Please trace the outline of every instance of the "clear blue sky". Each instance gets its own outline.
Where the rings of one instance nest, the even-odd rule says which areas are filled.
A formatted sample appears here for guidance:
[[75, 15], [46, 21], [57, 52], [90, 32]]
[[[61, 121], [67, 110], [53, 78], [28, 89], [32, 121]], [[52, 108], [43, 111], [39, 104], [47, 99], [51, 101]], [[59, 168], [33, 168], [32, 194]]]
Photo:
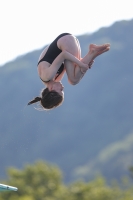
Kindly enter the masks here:
[[133, 11], [132, 0], [117, 0], [113, 1], [101, 0], [95, 0], [91, 1], [87, 0], [78, 1], [74, 0], [10, 0], [4, 0], [0, 2], [0, 54], [0, 65], [1, 65], [15, 58], [20, 55], [24, 54], [33, 50], [41, 48], [45, 45], [50, 43], [57, 35], [63, 32], [69, 32], [75, 35], [80, 35], [86, 33], [91, 33], [97, 30], [102, 27], [109, 26], [116, 21], [125, 19], [129, 20], [133, 18]]

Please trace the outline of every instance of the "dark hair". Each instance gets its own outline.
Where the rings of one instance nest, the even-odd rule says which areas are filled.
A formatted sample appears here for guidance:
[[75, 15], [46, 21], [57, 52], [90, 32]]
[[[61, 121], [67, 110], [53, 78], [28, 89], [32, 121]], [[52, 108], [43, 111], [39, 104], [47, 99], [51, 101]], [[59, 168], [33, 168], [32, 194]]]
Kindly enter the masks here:
[[36, 97], [27, 104], [30, 105], [32, 104], [40, 101], [41, 106], [45, 109], [51, 109], [56, 107], [62, 104], [63, 100], [63, 96], [62, 96], [57, 92], [53, 90], [51, 91], [48, 90], [48, 88], [44, 88], [46, 89], [43, 89], [41, 93], [42, 97]]

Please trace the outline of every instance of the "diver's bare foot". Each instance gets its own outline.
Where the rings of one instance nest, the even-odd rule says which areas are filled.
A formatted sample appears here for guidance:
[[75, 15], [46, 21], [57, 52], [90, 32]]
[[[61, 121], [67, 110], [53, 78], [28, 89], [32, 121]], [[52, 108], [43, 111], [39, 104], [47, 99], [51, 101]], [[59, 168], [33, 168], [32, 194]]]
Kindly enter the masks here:
[[93, 59], [97, 57], [99, 55], [100, 55], [105, 52], [109, 51], [110, 47], [110, 44], [107, 43], [107, 44], [100, 45], [90, 44], [89, 49], [89, 54], [93, 56]]

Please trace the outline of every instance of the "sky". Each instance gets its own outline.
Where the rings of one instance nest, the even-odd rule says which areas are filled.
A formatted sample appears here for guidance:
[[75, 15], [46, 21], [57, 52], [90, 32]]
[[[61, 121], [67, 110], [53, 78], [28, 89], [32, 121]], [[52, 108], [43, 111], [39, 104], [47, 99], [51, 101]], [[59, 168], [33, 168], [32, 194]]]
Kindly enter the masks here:
[[76, 36], [88, 33], [92, 33], [98, 30], [99, 28], [111, 26], [114, 22], [122, 20], [128, 20], [133, 19], [133, 11], [132, 0], [117, 0], [113, 1], [109, 0], [92, 0], [94, 1], [86, 0], [26, 0], [0, 0], [0, 66], [16, 58], [16, 57], [35, 50], [40, 49], [54, 40], [56, 36], [64, 32], [68, 32], [73, 34]]

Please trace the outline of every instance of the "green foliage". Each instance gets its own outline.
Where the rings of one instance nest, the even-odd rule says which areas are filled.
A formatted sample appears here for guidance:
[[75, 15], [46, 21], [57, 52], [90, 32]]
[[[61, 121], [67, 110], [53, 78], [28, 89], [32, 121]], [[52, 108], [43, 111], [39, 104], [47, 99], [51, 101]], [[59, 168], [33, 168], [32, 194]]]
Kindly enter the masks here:
[[116, 183], [109, 186], [107, 185], [106, 181], [103, 177], [99, 177], [92, 181], [88, 182], [79, 181], [66, 186], [63, 184], [62, 179], [61, 171], [56, 167], [40, 161], [32, 165], [26, 165], [23, 170], [20, 170], [12, 168], [8, 169], [8, 174], [9, 178], [4, 183], [18, 187], [18, 192], [4, 192], [0, 193], [0, 200], [6, 200], [4, 199], [11, 200], [133, 200], [133, 195], [131, 186], [125, 189], [121, 189]]
[[41, 161], [37, 162], [32, 166], [30, 165], [26, 165], [23, 170], [13, 169], [15, 168], [10, 168], [8, 171], [9, 179], [7, 183], [10, 185], [15, 185], [15, 187], [19, 188], [18, 192], [12, 192], [2, 193], [2, 197], [3, 195], [5, 199], [12, 200], [17, 200], [15, 199], [23, 200], [28, 200], [30, 196], [30, 200], [44, 200], [42, 199], [52, 200], [53, 198], [57, 198], [58, 200], [58, 196], [61, 196], [62, 192], [66, 191], [65, 190], [65, 186], [61, 183], [61, 173], [57, 167], [53, 166], [52, 166]]
[[[114, 185], [110, 186], [108, 186], [104, 178], [102, 177], [98, 177], [98, 178], [92, 181], [87, 183], [81, 182], [76, 183], [72, 185], [71, 184], [70, 191], [70, 195], [72, 198], [72, 200], [81, 200], [79, 199], [86, 200], [115, 200], [113, 199], [117, 200], [117, 199], [121, 200], [125, 200], [124, 196], [124, 194], [126, 198], [126, 192], [128, 191], [123, 191], [119, 186], [115, 184], [115, 187]], [[132, 192], [128, 193], [132, 198], [133, 200]]]

